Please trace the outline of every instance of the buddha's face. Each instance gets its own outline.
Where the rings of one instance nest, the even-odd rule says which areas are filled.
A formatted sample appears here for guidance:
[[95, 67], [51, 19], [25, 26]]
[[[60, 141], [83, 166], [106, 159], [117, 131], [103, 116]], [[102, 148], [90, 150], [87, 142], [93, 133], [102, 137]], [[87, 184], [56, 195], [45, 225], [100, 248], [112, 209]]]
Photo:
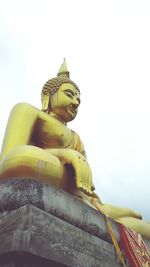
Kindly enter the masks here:
[[50, 102], [50, 112], [52, 112], [61, 119], [65, 122], [68, 122], [72, 120], [76, 117], [78, 111], [78, 107], [80, 103], [80, 94], [73, 84], [67, 83], [63, 83], [65, 84], [62, 84], [57, 92], [53, 95], [52, 96]]

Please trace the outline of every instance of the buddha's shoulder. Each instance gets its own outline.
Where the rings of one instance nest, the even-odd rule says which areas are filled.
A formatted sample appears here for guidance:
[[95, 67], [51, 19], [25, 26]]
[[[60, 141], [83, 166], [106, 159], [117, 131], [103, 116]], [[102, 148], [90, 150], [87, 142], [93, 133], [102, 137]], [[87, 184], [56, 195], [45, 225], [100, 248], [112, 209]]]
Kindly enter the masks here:
[[82, 142], [78, 133], [77, 134], [74, 130], [70, 129], [69, 129], [74, 139], [75, 141], [76, 139], [76, 142], [81, 144]]
[[74, 130], [70, 129], [70, 130], [72, 134], [73, 135], [77, 138], [81, 138], [79, 136]]
[[44, 116], [44, 112], [32, 105], [28, 103], [22, 102], [21, 103], [17, 103], [12, 109], [11, 111], [11, 115], [15, 116], [19, 116], [17, 115], [22, 116], [20, 115], [30, 116], [32, 117], [33, 116], [38, 118], [38, 116], [39, 118], [41, 113], [43, 117]]
[[13, 108], [12, 107], [12, 111], [19, 110], [34, 110], [41, 111], [39, 109], [28, 103], [22, 102], [15, 104]]

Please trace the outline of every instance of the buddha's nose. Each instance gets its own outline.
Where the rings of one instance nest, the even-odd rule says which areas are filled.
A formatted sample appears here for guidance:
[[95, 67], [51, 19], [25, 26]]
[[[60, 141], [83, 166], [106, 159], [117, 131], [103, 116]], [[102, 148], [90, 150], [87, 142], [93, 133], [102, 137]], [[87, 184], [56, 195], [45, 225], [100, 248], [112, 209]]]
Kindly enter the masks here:
[[78, 99], [74, 98], [72, 102], [72, 104], [74, 108], [78, 108], [79, 104], [80, 104]]

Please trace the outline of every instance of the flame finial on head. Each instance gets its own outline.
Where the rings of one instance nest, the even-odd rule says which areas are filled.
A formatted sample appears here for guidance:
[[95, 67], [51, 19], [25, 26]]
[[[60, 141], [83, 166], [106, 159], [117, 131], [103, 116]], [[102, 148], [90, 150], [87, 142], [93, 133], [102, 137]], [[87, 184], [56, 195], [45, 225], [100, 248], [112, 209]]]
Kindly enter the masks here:
[[69, 72], [67, 66], [66, 60], [64, 57], [64, 60], [58, 72], [57, 76], [62, 75], [66, 75], [64, 76], [70, 77]]

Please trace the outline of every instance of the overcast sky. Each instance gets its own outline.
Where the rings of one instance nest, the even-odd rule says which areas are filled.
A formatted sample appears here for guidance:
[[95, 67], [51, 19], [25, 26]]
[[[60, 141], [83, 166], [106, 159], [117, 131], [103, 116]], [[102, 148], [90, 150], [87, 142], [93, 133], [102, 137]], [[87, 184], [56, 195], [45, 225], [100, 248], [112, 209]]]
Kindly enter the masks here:
[[81, 104], [77, 118], [69, 126], [80, 134], [85, 146], [89, 162], [92, 168], [94, 181], [97, 191], [103, 202], [130, 207], [141, 212], [146, 220], [150, 220], [150, 102], [149, 98], [150, 86], [150, 0], [144, 0], [62, 0], [0, 0], [0, 123], [0, 143], [2, 143], [7, 120], [11, 109], [17, 102], [27, 102], [37, 107], [41, 108], [40, 97], [43, 84], [50, 78], [55, 77], [65, 56], [69, 68], [71, 79], [77, 83], [81, 91]]

